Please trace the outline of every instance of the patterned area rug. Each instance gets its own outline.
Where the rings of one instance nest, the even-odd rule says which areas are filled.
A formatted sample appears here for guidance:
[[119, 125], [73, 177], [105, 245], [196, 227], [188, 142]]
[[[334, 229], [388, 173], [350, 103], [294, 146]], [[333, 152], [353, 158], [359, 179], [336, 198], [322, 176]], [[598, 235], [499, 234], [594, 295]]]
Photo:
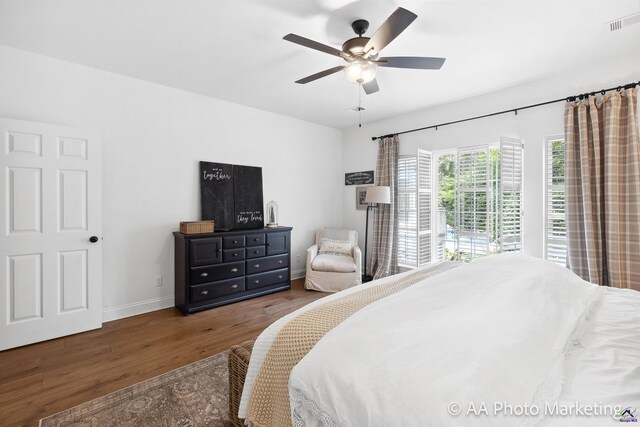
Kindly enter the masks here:
[[228, 420], [228, 379], [227, 352], [223, 352], [126, 388], [43, 419], [39, 422], [41, 427], [61, 426], [165, 426], [170, 427], [222, 426], [227, 427], [232, 425]]

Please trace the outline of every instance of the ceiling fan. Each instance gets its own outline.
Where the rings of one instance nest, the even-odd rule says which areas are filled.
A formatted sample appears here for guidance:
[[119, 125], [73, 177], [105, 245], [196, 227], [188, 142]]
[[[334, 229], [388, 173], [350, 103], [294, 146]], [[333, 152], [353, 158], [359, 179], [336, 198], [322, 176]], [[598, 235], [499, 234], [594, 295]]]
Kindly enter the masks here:
[[361, 85], [367, 94], [371, 94], [380, 90], [375, 78], [378, 66], [382, 67], [416, 69], [440, 69], [445, 61], [445, 58], [428, 57], [379, 57], [379, 52], [401, 33], [416, 19], [417, 15], [403, 8], [398, 8], [392, 13], [371, 38], [363, 36], [369, 26], [369, 22], [360, 18], [351, 24], [353, 31], [359, 36], [348, 40], [342, 45], [342, 50], [293, 34], [284, 35], [284, 40], [326, 53], [340, 57], [349, 64], [333, 67], [296, 81], [299, 84], [305, 84], [344, 70], [348, 80]]

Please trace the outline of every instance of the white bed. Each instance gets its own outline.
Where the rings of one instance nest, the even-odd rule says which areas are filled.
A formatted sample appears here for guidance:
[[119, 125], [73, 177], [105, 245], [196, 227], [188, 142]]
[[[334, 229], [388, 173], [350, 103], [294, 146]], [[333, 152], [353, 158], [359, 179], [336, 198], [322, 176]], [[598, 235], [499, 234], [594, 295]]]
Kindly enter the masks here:
[[[620, 425], [609, 412], [620, 407], [640, 408], [640, 295], [637, 291], [601, 288], [584, 282], [564, 268], [528, 256], [510, 254], [491, 257], [456, 268], [448, 264], [436, 266], [430, 277], [404, 290], [364, 307], [326, 334], [291, 371], [289, 382], [293, 424], [303, 426], [347, 426], [546, 425], [559, 426], [584, 425]], [[265, 331], [255, 343], [239, 413], [240, 418], [245, 418], [255, 378], [279, 330], [294, 317], [311, 309], [367, 287], [385, 285], [385, 279], [324, 298], [277, 322]], [[604, 416], [559, 416], [551, 412], [577, 409], [605, 411]], [[452, 414], [458, 402], [462, 414]], [[518, 411], [528, 409], [530, 415], [517, 415]]]

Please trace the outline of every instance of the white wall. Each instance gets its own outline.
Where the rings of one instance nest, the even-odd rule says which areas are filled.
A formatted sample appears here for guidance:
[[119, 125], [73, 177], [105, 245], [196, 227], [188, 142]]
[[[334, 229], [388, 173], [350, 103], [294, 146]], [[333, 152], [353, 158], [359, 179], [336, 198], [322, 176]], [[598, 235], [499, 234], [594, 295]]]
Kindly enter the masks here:
[[[341, 133], [337, 130], [242, 106], [9, 48], [0, 47], [0, 116], [98, 130], [103, 140], [103, 294], [105, 321], [173, 305], [173, 232], [180, 220], [199, 220], [199, 195], [198, 164], [199, 160], [257, 166], [262, 166], [265, 203], [272, 199], [278, 202], [280, 210], [280, 224], [294, 227], [292, 241], [292, 268], [298, 276], [303, 275], [305, 250], [313, 241], [316, 227], [341, 225], [341, 200], [338, 196], [342, 185], [341, 150]], [[156, 275], [163, 275], [164, 286], [155, 288]], [[321, 164], [323, 173], [312, 173]]]
[[[362, 128], [351, 128], [343, 131], [343, 172], [349, 172], [375, 169], [378, 142], [371, 141], [371, 137], [438, 124], [560, 98], [589, 91], [612, 87], [640, 80], [640, 57], [631, 57], [610, 61], [606, 61], [546, 79], [468, 99], [458, 101], [391, 119], [370, 124], [364, 124]], [[563, 117], [564, 101], [546, 106], [520, 111], [516, 117], [513, 113], [442, 127], [437, 130], [428, 130], [400, 135], [400, 154], [414, 154], [418, 148], [436, 150], [496, 142], [500, 136], [523, 138], [525, 144], [524, 165], [524, 252], [541, 257], [543, 241], [543, 174], [542, 151], [545, 136], [563, 133]], [[359, 230], [361, 248], [364, 244], [365, 212], [355, 210], [355, 186], [345, 186], [343, 192], [343, 227]], [[428, 93], [415, 95], [428, 97]]]

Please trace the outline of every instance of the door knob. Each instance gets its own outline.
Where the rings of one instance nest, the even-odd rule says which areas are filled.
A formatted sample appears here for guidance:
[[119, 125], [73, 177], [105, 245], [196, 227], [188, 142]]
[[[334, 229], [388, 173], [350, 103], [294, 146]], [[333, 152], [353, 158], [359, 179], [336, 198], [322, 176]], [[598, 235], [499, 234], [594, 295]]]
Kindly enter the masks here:
[[89, 240], [91, 243], [95, 243], [98, 242], [99, 238], [96, 236], [91, 236]]

